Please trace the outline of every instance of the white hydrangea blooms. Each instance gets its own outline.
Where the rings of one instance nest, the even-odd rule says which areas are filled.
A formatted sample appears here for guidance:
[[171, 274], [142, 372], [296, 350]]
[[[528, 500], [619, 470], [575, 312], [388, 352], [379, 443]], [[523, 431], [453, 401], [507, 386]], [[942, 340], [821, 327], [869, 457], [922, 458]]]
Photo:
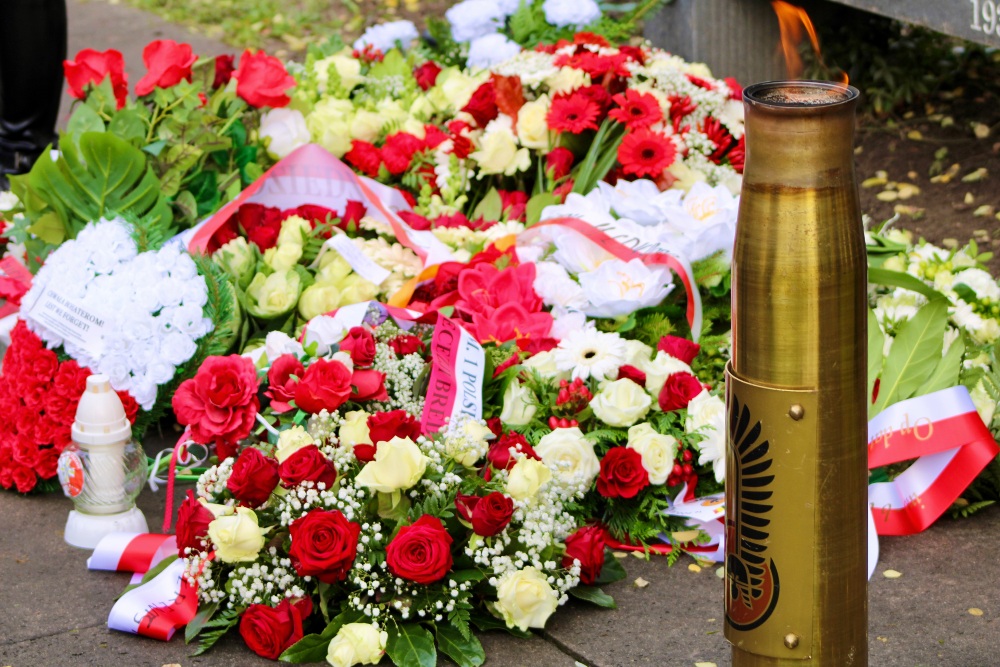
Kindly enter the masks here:
[[475, 38], [470, 42], [467, 63], [470, 68], [487, 68], [506, 61], [520, 53], [522, 47], [501, 33], [497, 32]]
[[419, 34], [414, 24], [406, 19], [390, 22], [377, 24], [368, 28], [352, 45], [354, 49], [363, 49], [367, 46], [371, 46], [385, 53], [401, 44], [404, 50], [409, 46], [412, 41], [418, 38]]
[[599, 5], [593, 0], [545, 0], [542, 7], [547, 22], [558, 27], [572, 26], [578, 28], [586, 26], [600, 19], [602, 14]]

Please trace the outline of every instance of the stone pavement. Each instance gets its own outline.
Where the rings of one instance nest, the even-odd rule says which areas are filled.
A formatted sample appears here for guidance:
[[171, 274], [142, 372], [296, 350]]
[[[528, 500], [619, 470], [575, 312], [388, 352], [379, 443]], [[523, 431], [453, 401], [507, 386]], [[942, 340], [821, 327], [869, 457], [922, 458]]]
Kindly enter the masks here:
[[[71, 502], [57, 495], [25, 497], [0, 491], [0, 667], [62, 667], [124, 665], [135, 667], [178, 665], [252, 666], [274, 664], [254, 656], [236, 635], [225, 640], [206, 655], [194, 659], [180, 637], [166, 643], [107, 630], [107, 612], [128, 581], [128, 575], [86, 571], [87, 552], [66, 545], [61, 536]], [[1000, 664], [995, 650], [1000, 632], [1000, 597], [996, 593], [1000, 564], [991, 548], [1000, 538], [1000, 509], [990, 508], [967, 520], [943, 520], [921, 535], [881, 540], [882, 559], [869, 587], [870, 613], [869, 630], [870, 664], [877, 667], [984, 667]], [[573, 667], [578, 662], [591, 667], [659, 666], [690, 667], [699, 661], [729, 666], [731, 653], [722, 635], [722, 584], [713, 567], [692, 571], [693, 561], [685, 556], [671, 569], [661, 557], [648, 562], [627, 556], [628, 579], [606, 588], [618, 601], [618, 610], [602, 610], [573, 601], [552, 618], [546, 631], [527, 641], [494, 632], [482, 636], [490, 667]], [[70, 23], [70, 57], [84, 47], [122, 50], [132, 85], [142, 76], [141, 50], [148, 41], [163, 37], [190, 42], [198, 54], [210, 56], [235, 50], [123, 5], [68, 0]], [[154, 532], [162, 519], [165, 494], [145, 490], [139, 500]], [[890, 568], [903, 574], [894, 580], [882, 576]], [[632, 584], [639, 576], [650, 583], [641, 589]], [[60, 122], [65, 123], [68, 107], [65, 100]]]

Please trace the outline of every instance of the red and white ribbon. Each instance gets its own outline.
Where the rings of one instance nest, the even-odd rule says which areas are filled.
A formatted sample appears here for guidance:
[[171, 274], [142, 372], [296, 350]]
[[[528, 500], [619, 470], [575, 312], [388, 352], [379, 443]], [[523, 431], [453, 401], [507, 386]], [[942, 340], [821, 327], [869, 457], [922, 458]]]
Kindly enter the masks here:
[[168, 642], [177, 630], [191, 621], [197, 613], [198, 603], [197, 588], [185, 578], [185, 561], [179, 559], [172, 562], [150, 581], [124, 593], [113, 606], [108, 618], [108, 627], [112, 629], [150, 637]]
[[438, 432], [449, 421], [453, 421], [463, 414], [477, 420], [482, 417], [482, 389], [485, 371], [485, 355], [482, 346], [457, 322], [445, 317], [438, 317], [431, 344], [432, 361], [428, 387], [421, 422], [421, 431], [426, 434]]
[[136, 583], [142, 579], [143, 574], [167, 557], [177, 553], [176, 537], [172, 535], [145, 533], [113, 533], [102, 538], [87, 561], [88, 568], [92, 570], [134, 572], [132, 583]]
[[967, 389], [962, 385], [892, 404], [869, 422], [869, 469], [917, 458], [910, 467], [890, 482], [875, 483], [869, 486], [869, 504], [877, 533], [881, 535], [906, 535], [922, 531], [931, 525], [959, 496], [997, 454], [1000, 449], [978, 414]]

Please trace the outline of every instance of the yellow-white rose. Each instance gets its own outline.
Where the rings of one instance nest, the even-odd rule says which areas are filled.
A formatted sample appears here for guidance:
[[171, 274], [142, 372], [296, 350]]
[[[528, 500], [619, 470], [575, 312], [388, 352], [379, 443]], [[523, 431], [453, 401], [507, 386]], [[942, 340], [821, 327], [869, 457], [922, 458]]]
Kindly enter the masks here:
[[531, 390], [525, 387], [515, 378], [509, 382], [503, 396], [503, 405], [500, 418], [504, 423], [514, 426], [523, 426], [530, 422], [537, 410]]
[[356, 478], [356, 485], [385, 493], [406, 490], [414, 486], [424, 474], [429, 460], [412, 440], [396, 436], [389, 441], [376, 443], [375, 459], [365, 465]]
[[658, 396], [668, 376], [676, 372], [685, 372], [693, 374], [689, 365], [663, 351], [658, 351], [655, 357], [643, 361], [636, 366], [646, 374], [645, 388], [650, 395]]
[[517, 141], [512, 129], [512, 122], [509, 116], [501, 114], [496, 120], [490, 121], [479, 141], [479, 149], [471, 153], [469, 157], [478, 163], [481, 174], [503, 174], [511, 177], [515, 172], [526, 170], [530, 165], [530, 156], [527, 148], [519, 148]]
[[589, 404], [596, 416], [608, 425], [622, 427], [630, 426], [645, 416], [651, 407], [652, 400], [649, 394], [640, 385], [629, 379], [624, 378], [605, 384]]
[[438, 104], [439, 100], [433, 100], [441, 108], [449, 108], [455, 112], [467, 105], [474, 92], [487, 80], [489, 74], [488, 70], [471, 76], [455, 68], [447, 68], [439, 73], [435, 88], [430, 93], [440, 91], [447, 105]]
[[533, 149], [549, 150], [551, 146], [551, 136], [547, 121], [550, 103], [548, 95], [543, 95], [536, 100], [525, 103], [518, 112], [517, 131], [518, 137], [522, 146]]
[[376, 103], [376, 112], [380, 114], [386, 123], [401, 124], [409, 117], [409, 112], [404, 108], [399, 100], [388, 97], [384, 97]]
[[316, 443], [313, 437], [301, 426], [295, 425], [280, 432], [278, 438], [275, 456], [279, 463], [283, 462], [298, 450]]
[[509, 572], [502, 576], [497, 585], [497, 607], [509, 628], [517, 627], [525, 632], [530, 628], [543, 628], [548, 618], [558, 608], [558, 594], [548, 583], [545, 575], [537, 569], [529, 566], [521, 570]]
[[592, 484], [600, 470], [600, 463], [593, 446], [585, 437], [578, 427], [558, 428], [543, 436], [535, 448], [536, 453], [540, 456], [547, 466], [552, 469], [559, 478], [568, 481], [579, 481], [586, 486]]
[[304, 290], [299, 300], [298, 309], [304, 319], [309, 320], [315, 317], [329, 312], [339, 307], [343, 301], [341, 290], [334, 284], [324, 281], [315, 283]]
[[288, 270], [276, 272], [268, 276], [261, 273], [256, 274], [245, 291], [249, 297], [248, 310], [253, 316], [271, 319], [286, 314], [294, 308], [299, 298], [301, 286], [301, 279], [295, 271]]
[[280, 244], [266, 250], [264, 254], [264, 262], [276, 272], [290, 270], [297, 264], [303, 253], [303, 246], [299, 244], [289, 243], [284, 244]]
[[368, 413], [362, 410], [348, 411], [344, 416], [344, 420], [341, 425], [338, 434], [339, 443], [344, 446], [365, 445], [372, 445], [369, 428], [367, 424]]
[[385, 649], [388, 633], [371, 624], [361, 623], [348, 623], [341, 627], [329, 645], [327, 655], [327, 661], [334, 667], [350, 667], [354, 665], [376, 665], [380, 661]]
[[672, 470], [677, 452], [678, 442], [673, 436], [657, 433], [648, 422], [629, 427], [627, 447], [636, 450], [641, 455], [643, 468], [647, 471], [650, 483], [656, 485], [664, 484]]
[[330, 250], [321, 257], [319, 263], [319, 270], [317, 273], [317, 281], [324, 281], [334, 283], [338, 283], [345, 278], [350, 275], [353, 270], [350, 264], [335, 250]]
[[315, 105], [306, 120], [307, 125], [314, 140], [337, 157], [342, 157], [351, 147], [350, 123], [354, 112], [353, 104], [348, 100], [341, 100], [333, 98], [326, 98]]
[[374, 143], [378, 138], [384, 125], [384, 118], [380, 114], [362, 109], [357, 111], [351, 123], [351, 129], [352, 137], [367, 142]]
[[969, 394], [978, 414], [986, 426], [990, 426], [997, 405], [983, 385], [982, 379], [980, 380]]
[[341, 284], [341, 303], [344, 305], [354, 303], [358, 303], [374, 299], [378, 293], [378, 287], [371, 282], [355, 274], [346, 278]]
[[234, 509], [232, 506], [206, 502], [205, 498], [198, 498], [198, 502], [212, 513], [215, 518], [220, 518], [218, 517], [234, 514]]
[[253, 277], [256, 264], [256, 258], [253, 250], [249, 245], [246, 239], [242, 237], [237, 237], [220, 247], [218, 251], [212, 255], [212, 259], [236, 280], [240, 287], [245, 289]]
[[301, 112], [297, 110], [285, 108], [277, 108], [266, 112], [261, 118], [258, 133], [261, 140], [266, 142], [267, 153], [274, 159], [280, 159], [286, 156], [296, 149], [310, 142], [310, 131]]
[[209, 523], [208, 530], [209, 537], [215, 548], [216, 556], [222, 561], [227, 563], [246, 562], [254, 561], [265, 542], [263, 534], [259, 526], [256, 514], [250, 508], [238, 507], [235, 514], [221, 516]]
[[311, 223], [298, 215], [292, 215], [282, 221], [277, 241], [277, 245], [284, 245], [289, 244], [303, 246], [307, 240], [312, 229]]
[[506, 491], [514, 500], [523, 501], [533, 498], [542, 487], [550, 481], [552, 474], [548, 467], [541, 461], [535, 459], [521, 458], [510, 470], [506, 486]]
[[579, 69], [568, 67], [562, 67], [554, 74], [546, 78], [545, 83], [553, 95], [564, 93], [570, 93], [576, 89], [590, 85], [591, 82], [589, 74]]
[[326, 91], [329, 84], [329, 77], [331, 66], [340, 78], [340, 85], [344, 93], [348, 92], [364, 80], [360, 74], [361, 64], [359, 60], [352, 57], [350, 48], [346, 48], [333, 55], [319, 60], [313, 65], [321, 91]]

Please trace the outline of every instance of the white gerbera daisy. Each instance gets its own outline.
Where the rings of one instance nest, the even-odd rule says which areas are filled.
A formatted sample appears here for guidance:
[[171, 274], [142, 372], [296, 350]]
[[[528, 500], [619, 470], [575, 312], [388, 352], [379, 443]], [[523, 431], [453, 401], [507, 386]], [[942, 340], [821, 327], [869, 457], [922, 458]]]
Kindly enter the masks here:
[[558, 370], [571, 372], [573, 379], [587, 379], [591, 377], [605, 379], [612, 375], [625, 363], [626, 351], [625, 340], [615, 333], [606, 333], [591, 329], [582, 329], [573, 332], [559, 343], [553, 354]]

